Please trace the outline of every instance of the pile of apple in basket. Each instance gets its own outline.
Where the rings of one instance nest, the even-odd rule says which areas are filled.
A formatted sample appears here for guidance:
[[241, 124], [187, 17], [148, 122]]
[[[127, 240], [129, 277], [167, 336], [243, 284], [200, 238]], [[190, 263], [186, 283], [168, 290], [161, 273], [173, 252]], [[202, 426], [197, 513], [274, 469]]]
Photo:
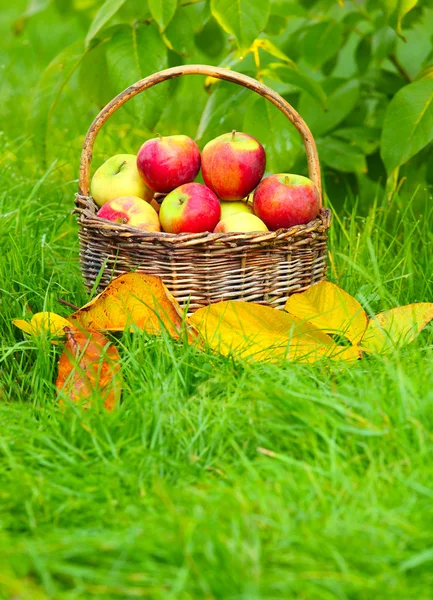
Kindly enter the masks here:
[[[186, 135], [161, 136], [145, 141], [137, 155], [122, 154], [111, 157], [94, 174], [91, 185], [92, 196], [100, 208], [96, 216], [113, 222], [126, 224], [146, 232], [190, 233], [213, 232], [219, 233], [272, 231], [307, 223], [316, 217], [319, 211], [319, 195], [316, 187], [310, 179], [296, 174], [273, 174], [262, 179], [266, 164], [265, 150], [257, 140], [248, 134], [232, 131], [209, 142], [200, 154], [197, 144]], [[201, 168], [205, 185], [194, 182]], [[155, 199], [163, 197], [161, 204]]]

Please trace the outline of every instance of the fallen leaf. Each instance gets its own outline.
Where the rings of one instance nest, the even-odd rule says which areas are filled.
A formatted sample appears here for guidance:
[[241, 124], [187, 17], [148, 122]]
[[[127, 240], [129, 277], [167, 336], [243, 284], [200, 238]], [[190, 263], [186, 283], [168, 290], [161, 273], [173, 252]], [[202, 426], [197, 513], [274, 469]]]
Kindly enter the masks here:
[[182, 310], [177, 302], [162, 282], [159, 277], [137, 273], [128, 273], [118, 277], [111, 282], [104, 291], [87, 304], [71, 315], [70, 319], [72, 323], [78, 323], [87, 329], [107, 331], [123, 331], [134, 326], [151, 334], [159, 334], [165, 328], [173, 337], [178, 337], [182, 324]]
[[121, 391], [120, 358], [117, 348], [103, 335], [96, 331], [88, 331], [69, 328], [65, 330], [67, 340], [63, 352], [59, 360], [58, 373], [56, 384], [60, 401], [65, 397], [74, 402], [82, 403], [84, 408], [88, 407], [96, 392], [102, 400], [106, 409], [112, 410], [120, 400]]
[[365, 332], [368, 322], [368, 318], [362, 306], [349, 294], [331, 282], [321, 282], [314, 285], [304, 292], [292, 295], [287, 301], [285, 308], [287, 312], [305, 321], [309, 321], [325, 332], [344, 336], [353, 344], [359, 344]]
[[386, 354], [390, 352], [394, 349], [399, 348], [412, 342], [426, 325], [433, 319], [433, 303], [417, 303], [409, 305], [403, 306], [379, 313], [369, 321], [368, 327], [361, 343], [362, 348], [370, 352]]
[[64, 327], [71, 327], [71, 323], [63, 317], [51, 312], [40, 312], [33, 315], [30, 321], [18, 319], [13, 320], [12, 323], [29, 335], [38, 335], [42, 330], [54, 336], [59, 335], [64, 335]]
[[303, 362], [314, 362], [325, 356], [340, 360], [356, 360], [361, 356], [358, 347], [342, 347], [337, 345], [332, 338], [310, 323], [276, 309], [252, 303], [236, 301], [228, 301], [214, 304], [197, 310], [190, 318], [192, 324], [202, 336], [210, 348], [226, 356], [233, 355], [240, 358], [274, 362], [283, 359], [295, 360]]

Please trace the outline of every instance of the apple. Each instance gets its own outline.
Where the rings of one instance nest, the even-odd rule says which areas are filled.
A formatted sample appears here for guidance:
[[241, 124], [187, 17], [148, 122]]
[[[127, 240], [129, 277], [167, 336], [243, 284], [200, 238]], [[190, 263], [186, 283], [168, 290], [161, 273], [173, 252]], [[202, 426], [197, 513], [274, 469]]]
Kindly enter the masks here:
[[234, 201], [242, 200], [259, 184], [265, 170], [266, 158], [263, 146], [254, 138], [248, 134], [232, 131], [232, 133], [224, 134], [207, 143], [202, 151], [202, 171], [204, 182], [221, 200]]
[[91, 183], [91, 195], [98, 206], [102, 206], [107, 202], [113, 199], [122, 196], [134, 196], [150, 202], [153, 197], [153, 192], [146, 185], [140, 176], [136, 166], [137, 156], [130, 154], [118, 154], [110, 158], [97, 169], [93, 176]]
[[184, 135], [177, 135], [162, 137], [158, 133], [158, 137], [147, 141], [141, 146], [137, 156], [137, 165], [139, 173], [147, 186], [156, 192], [167, 193], [184, 184], [193, 181], [199, 172], [201, 160], [199, 148], [192, 139]]
[[289, 228], [295, 225], [305, 224], [317, 217], [320, 207], [318, 190], [314, 183], [306, 177], [294, 174], [276, 174], [265, 178], [258, 186], [254, 192], [253, 203], [254, 214], [263, 220], [271, 231], [281, 228]]
[[238, 213], [246, 213], [253, 214], [252, 206], [244, 201], [221, 201], [221, 220], [225, 219], [227, 216]]
[[214, 230], [215, 233], [242, 232], [259, 232], [268, 231], [268, 229], [264, 222], [255, 215], [247, 213], [236, 213], [226, 217], [219, 222]]
[[212, 231], [220, 220], [221, 210], [219, 201], [217, 197], [209, 188], [199, 183], [187, 183], [177, 188], [168, 194], [162, 202], [159, 215], [162, 228], [165, 232], [176, 233], [188, 232], [193, 233]]
[[102, 206], [97, 213], [98, 217], [103, 218], [116, 223], [122, 223], [139, 229], [146, 232], [157, 232], [161, 231], [158, 214], [152, 206], [141, 198], [132, 196], [122, 196], [109, 201]]

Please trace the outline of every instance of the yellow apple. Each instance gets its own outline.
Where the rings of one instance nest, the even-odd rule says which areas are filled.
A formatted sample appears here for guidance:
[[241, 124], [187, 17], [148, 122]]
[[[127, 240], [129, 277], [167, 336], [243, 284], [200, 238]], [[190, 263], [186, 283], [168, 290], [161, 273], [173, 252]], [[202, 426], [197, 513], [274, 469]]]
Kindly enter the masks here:
[[246, 213], [253, 214], [252, 206], [247, 203], [248, 202], [242, 201], [221, 201], [221, 220], [222, 220], [229, 216], [233, 214], [240, 213]]
[[236, 213], [229, 216], [219, 222], [213, 231], [218, 233], [239, 232], [263, 232], [268, 231], [268, 229], [263, 221], [254, 215], [247, 213]]
[[132, 154], [119, 154], [110, 158], [95, 171], [91, 183], [91, 193], [93, 198], [98, 206], [102, 206], [107, 202], [115, 198], [123, 196], [131, 196], [140, 198], [148, 202], [152, 200], [153, 196], [153, 192], [147, 187], [140, 175], [137, 168], [137, 157]]

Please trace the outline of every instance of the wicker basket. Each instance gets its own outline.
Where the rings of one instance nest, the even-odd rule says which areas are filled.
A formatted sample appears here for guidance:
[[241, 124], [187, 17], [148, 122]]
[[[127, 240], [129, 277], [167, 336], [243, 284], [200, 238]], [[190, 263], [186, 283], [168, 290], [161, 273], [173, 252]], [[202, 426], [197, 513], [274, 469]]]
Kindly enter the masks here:
[[97, 116], [88, 131], [83, 146], [80, 169], [79, 193], [76, 198], [76, 211], [79, 216], [80, 260], [86, 287], [91, 289], [100, 273], [99, 290], [103, 289], [112, 278], [129, 271], [136, 271], [160, 276], [182, 306], [189, 302], [190, 312], [210, 303], [226, 300], [241, 300], [254, 302], [282, 309], [290, 294], [304, 290], [311, 285], [324, 279], [326, 268], [326, 231], [330, 224], [331, 212], [322, 207], [317, 218], [308, 224], [266, 233], [203, 233], [191, 234], [145, 233], [123, 224], [111, 223], [96, 216], [98, 208], [90, 195], [90, 169], [93, 145], [98, 132], [110, 116], [129, 99], [141, 92], [161, 82], [187, 74], [197, 74], [210, 76], [242, 85], [256, 92], [271, 102], [283, 113], [302, 135], [307, 156], [309, 176], [316, 185], [322, 200], [320, 169], [315, 142], [309, 129], [298, 113], [278, 94], [270, 88], [249, 77], [229, 70], [202, 65], [188, 65], [167, 69], [150, 76], [129, 87], [110, 102]]

